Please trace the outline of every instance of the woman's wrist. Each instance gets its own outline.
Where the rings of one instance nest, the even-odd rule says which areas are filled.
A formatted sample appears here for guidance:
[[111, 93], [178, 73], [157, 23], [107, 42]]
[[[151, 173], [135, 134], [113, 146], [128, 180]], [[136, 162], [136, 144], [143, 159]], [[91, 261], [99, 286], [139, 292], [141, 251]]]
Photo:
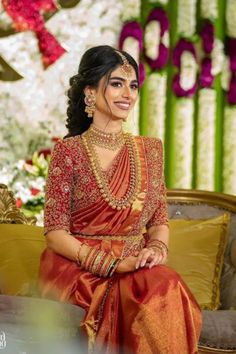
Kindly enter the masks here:
[[81, 244], [81, 246], [79, 250], [78, 251], [77, 257], [78, 259], [77, 263], [84, 269], [95, 275], [102, 277], [111, 277], [114, 273], [119, 265], [120, 261], [120, 259], [113, 256], [109, 253], [105, 252], [106, 251], [96, 249], [85, 244]]

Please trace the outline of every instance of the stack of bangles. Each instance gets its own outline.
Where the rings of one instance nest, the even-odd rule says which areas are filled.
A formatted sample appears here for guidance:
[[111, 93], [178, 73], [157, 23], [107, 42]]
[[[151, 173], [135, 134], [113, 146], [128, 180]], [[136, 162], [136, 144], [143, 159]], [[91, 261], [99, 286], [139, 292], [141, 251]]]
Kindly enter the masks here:
[[162, 241], [157, 239], [153, 239], [155, 240], [150, 240], [148, 241], [146, 246], [148, 249], [152, 249], [155, 253], [157, 249], [161, 254], [162, 258], [163, 258], [167, 257], [168, 253], [168, 248], [166, 244]]
[[[90, 247], [88, 252], [86, 256], [83, 258], [81, 262], [78, 260], [78, 264], [84, 269], [95, 275], [106, 278], [106, 277], [110, 277], [113, 275], [121, 260], [120, 258], [113, 257], [112, 255], [108, 253], [101, 250], [95, 249], [97, 248]], [[78, 254], [78, 258], [79, 260], [79, 254], [83, 245], [82, 243]]]

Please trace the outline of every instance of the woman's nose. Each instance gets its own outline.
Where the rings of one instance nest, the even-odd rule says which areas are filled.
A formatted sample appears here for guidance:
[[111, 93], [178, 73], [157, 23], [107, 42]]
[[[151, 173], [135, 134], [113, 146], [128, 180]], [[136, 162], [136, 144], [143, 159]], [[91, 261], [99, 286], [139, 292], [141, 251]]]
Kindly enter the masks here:
[[123, 93], [123, 97], [128, 97], [128, 99], [131, 95], [131, 92], [130, 87], [126, 86], [124, 86]]

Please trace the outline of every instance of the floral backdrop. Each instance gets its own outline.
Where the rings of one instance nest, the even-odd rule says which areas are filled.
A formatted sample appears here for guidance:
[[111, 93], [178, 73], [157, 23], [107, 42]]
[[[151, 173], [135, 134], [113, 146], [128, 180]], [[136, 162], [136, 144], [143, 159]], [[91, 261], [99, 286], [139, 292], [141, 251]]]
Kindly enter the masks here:
[[69, 77], [75, 73], [82, 53], [89, 47], [105, 43], [129, 51], [139, 63], [140, 75], [142, 85], [139, 100], [124, 129], [140, 134], [159, 137], [164, 141], [166, 164], [166, 179], [168, 188], [192, 188], [221, 191], [236, 195], [236, 0], [164, 0], [160, 1], [134, 0], [98, 0], [54, 0], [0, 0], [0, 115], [1, 119], [0, 140], [0, 182], [9, 185], [17, 196], [17, 205], [29, 214], [36, 213], [40, 223], [43, 215], [44, 190], [50, 152], [55, 140], [65, 134], [66, 93]]

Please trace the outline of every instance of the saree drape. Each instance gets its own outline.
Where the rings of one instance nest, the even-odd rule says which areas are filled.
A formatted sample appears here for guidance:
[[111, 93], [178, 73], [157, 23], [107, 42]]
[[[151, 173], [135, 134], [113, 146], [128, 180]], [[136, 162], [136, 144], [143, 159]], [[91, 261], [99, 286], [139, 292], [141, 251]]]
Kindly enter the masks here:
[[[88, 338], [89, 350], [95, 353], [130, 354], [134, 353], [141, 354], [190, 354], [197, 353], [197, 345], [201, 327], [201, 312], [195, 299], [178, 274], [166, 265], [158, 265], [151, 269], [143, 268], [132, 273], [122, 274], [115, 274], [112, 278], [106, 279], [95, 276], [84, 270], [75, 263], [47, 249], [42, 253], [40, 269], [40, 280], [42, 295], [46, 297], [73, 303], [85, 309], [86, 313], [82, 326]], [[76, 136], [57, 143], [52, 156], [48, 177], [45, 210], [45, 232], [60, 229], [68, 230], [77, 238], [88, 245], [111, 252], [116, 256], [123, 258], [129, 255], [133, 255], [144, 247], [147, 235], [143, 231], [150, 226], [168, 224], [167, 215], [163, 169], [162, 145], [159, 139], [136, 137], [135, 143], [139, 152], [142, 179], [140, 191], [135, 201], [129, 208], [119, 211], [112, 209], [101, 197], [80, 137]], [[108, 180], [112, 194], [120, 197], [125, 194], [129, 180], [129, 158], [128, 149], [124, 146], [104, 175]]]

